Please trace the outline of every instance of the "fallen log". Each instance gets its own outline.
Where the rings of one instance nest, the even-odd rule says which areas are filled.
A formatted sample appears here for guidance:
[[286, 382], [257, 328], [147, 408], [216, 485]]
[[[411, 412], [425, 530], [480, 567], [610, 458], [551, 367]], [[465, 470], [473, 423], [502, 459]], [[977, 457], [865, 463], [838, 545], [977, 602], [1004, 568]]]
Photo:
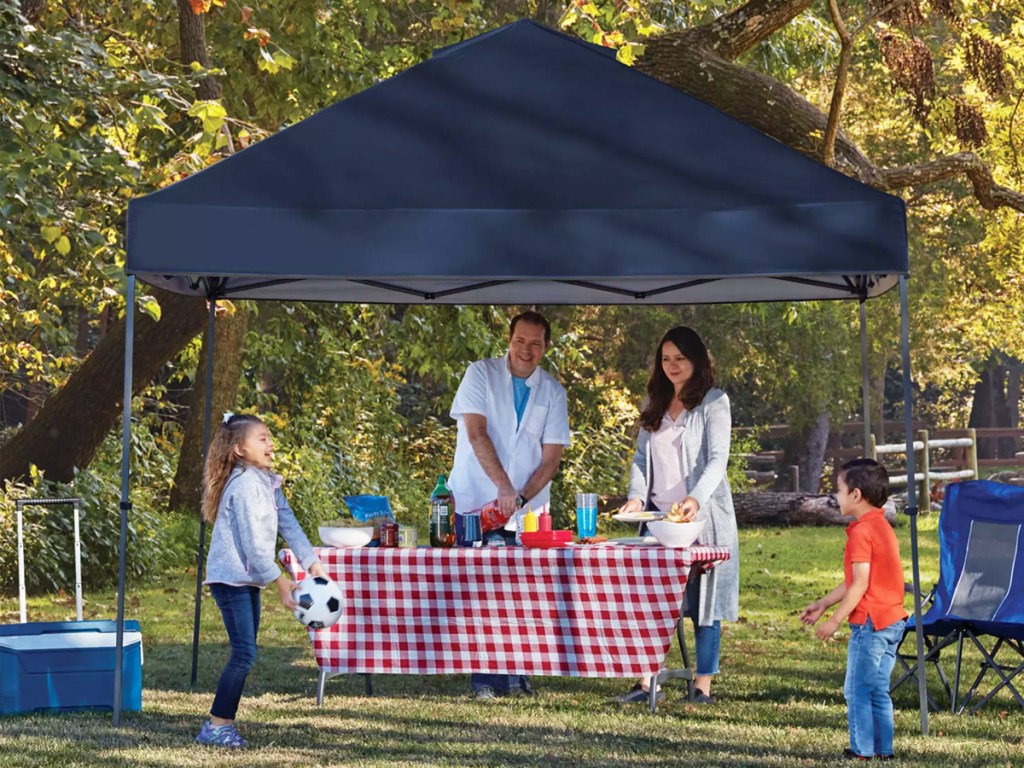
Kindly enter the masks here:
[[[734, 493], [734, 503], [738, 525], [742, 527], [761, 526], [832, 525], [847, 525], [854, 519], [840, 512], [835, 495], [788, 492], [770, 492]], [[896, 508], [889, 501], [884, 508], [886, 517], [891, 524], [896, 522]]]

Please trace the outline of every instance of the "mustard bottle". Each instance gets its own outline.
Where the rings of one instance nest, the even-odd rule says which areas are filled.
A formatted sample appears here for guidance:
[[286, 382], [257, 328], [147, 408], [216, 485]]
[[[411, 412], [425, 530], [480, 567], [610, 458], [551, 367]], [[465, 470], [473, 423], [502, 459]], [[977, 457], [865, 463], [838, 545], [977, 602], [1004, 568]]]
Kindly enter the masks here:
[[527, 512], [523, 518], [523, 532], [536, 532], [538, 529], [538, 521], [537, 516], [533, 511], [530, 505]]

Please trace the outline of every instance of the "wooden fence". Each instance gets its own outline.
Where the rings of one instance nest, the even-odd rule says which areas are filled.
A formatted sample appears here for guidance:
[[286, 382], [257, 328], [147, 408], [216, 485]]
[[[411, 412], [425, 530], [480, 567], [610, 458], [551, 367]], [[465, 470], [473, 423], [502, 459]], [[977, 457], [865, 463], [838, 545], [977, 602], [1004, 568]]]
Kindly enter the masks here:
[[[944, 438], [932, 438], [927, 430], [919, 430], [912, 446], [915, 456], [915, 471], [913, 480], [919, 485], [918, 492], [922, 507], [926, 506], [931, 495], [932, 483], [978, 478], [977, 434], [975, 429], [968, 429], [966, 437]], [[944, 449], [964, 449], [964, 467], [939, 472], [933, 467], [931, 451]], [[887, 455], [902, 455], [905, 465], [907, 448], [906, 442], [877, 445], [872, 434], [870, 441], [869, 454], [874, 459], [884, 462], [880, 457]], [[890, 473], [889, 480], [891, 486], [899, 487], [909, 485], [908, 475], [904, 469], [904, 475]]]
[[[914, 442], [916, 461], [915, 481], [919, 483], [923, 495], [926, 499], [933, 483], [979, 476], [979, 467], [1024, 466], [1024, 451], [1016, 451], [1014, 457], [978, 458], [978, 442], [1012, 438], [1019, 449], [1024, 438], [1024, 429], [986, 428], [955, 430], [928, 430], [925, 422], [915, 422], [916, 438]], [[888, 432], [891, 443], [876, 444], [873, 434], [866, 452], [863, 446], [863, 423], [848, 422], [832, 437], [824, 459], [836, 468], [849, 459], [867, 455], [880, 461], [879, 456], [905, 456], [906, 445], [902, 440], [902, 433]], [[792, 466], [784, 467], [785, 452], [781, 450], [765, 450], [752, 454], [744, 454], [748, 464], [746, 475], [758, 485], [784, 486], [795, 492], [799, 487], [798, 467]], [[786, 425], [775, 425], [766, 429], [736, 428], [738, 434], [756, 433], [758, 438], [767, 442], [781, 440], [789, 435]], [[905, 471], [890, 478], [893, 485], [907, 485]]]

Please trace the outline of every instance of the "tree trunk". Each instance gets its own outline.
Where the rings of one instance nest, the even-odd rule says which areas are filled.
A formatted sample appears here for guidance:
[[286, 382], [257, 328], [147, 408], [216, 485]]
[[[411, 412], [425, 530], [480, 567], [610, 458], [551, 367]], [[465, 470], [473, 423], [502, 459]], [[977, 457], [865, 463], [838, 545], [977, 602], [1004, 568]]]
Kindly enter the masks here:
[[886, 443], [886, 436], [885, 407], [886, 403], [885, 392], [885, 382], [887, 365], [883, 365], [879, 375], [872, 380], [873, 390], [873, 399], [877, 406], [877, 411], [872, 429], [877, 444], [882, 444]]
[[[108, 333], [63, 386], [51, 395], [34, 419], [13, 436], [0, 450], [0, 481], [20, 478], [28, 475], [30, 465], [35, 464], [49, 479], [67, 482], [73, 479], [75, 468], [85, 468], [119, 417], [122, 397], [125, 343], [125, 323], [123, 318], [112, 324]], [[162, 366], [176, 355], [202, 328], [206, 317], [204, 300], [151, 289], [161, 306], [162, 318], [158, 323], [146, 314], [137, 313], [134, 348], [133, 395], [150, 383]]]
[[[191, 63], [196, 62], [206, 69], [210, 69], [210, 60], [205, 37], [205, 13], [198, 14], [193, 11], [189, 0], [177, 0], [179, 15], [179, 41], [181, 49], [181, 61], [186, 70], [190, 71]], [[219, 82], [214, 77], [205, 77], [199, 84], [195, 92], [199, 99], [208, 100], [220, 99], [222, 94]]]
[[[638, 60], [637, 68], [652, 76], [721, 110], [738, 120], [815, 159], [820, 161], [823, 135], [827, 125], [827, 116], [800, 94], [769, 76], [734, 63], [707, 45], [702, 27], [690, 31], [655, 38], [648, 42], [644, 56]], [[875, 187], [885, 186], [877, 169], [841, 129], [835, 139], [835, 168]], [[794, 6], [810, 5], [803, 1]]]
[[31, 23], [38, 21], [46, 7], [47, 0], [21, 0], [20, 5], [20, 9], [23, 16]]
[[[1022, 393], [1022, 373], [1024, 373], [1024, 363], [1012, 357], [1004, 357], [1005, 370], [1006, 372], [1003, 417], [1003, 425], [1007, 428], [1018, 428], [1020, 421], [1020, 404]], [[998, 454], [1000, 458], [1013, 459], [1020, 443], [1015, 437], [999, 438], [998, 445]]]
[[[199, 513], [202, 494], [202, 463], [209, 333], [205, 333], [200, 359], [189, 400], [189, 411], [169, 504], [170, 510]], [[215, 364], [213, 371], [211, 430], [218, 424], [224, 411], [232, 409], [235, 405], [241, 372], [245, 338], [248, 325], [248, 312], [243, 306], [235, 305], [235, 312], [216, 317], [214, 339]]]
[[799, 467], [800, 491], [808, 493], [817, 493], [820, 487], [824, 460], [829, 435], [830, 417], [827, 412], [819, 416], [811, 427], [798, 452], [797, 461]]
[[[972, 407], [968, 423], [968, 427], [984, 429], [994, 427], [996, 422], [995, 413], [995, 388], [993, 382], [993, 373], [991, 363], [986, 363], [975, 386]], [[992, 440], [983, 440], [977, 446], [979, 459], [989, 459], [995, 456], [995, 446]]]
[[[734, 500], [737, 522], [741, 527], [762, 526], [833, 525], [847, 525], [852, 521], [852, 517], [841, 514], [835, 496], [830, 494], [826, 495], [802, 493], [756, 492], [734, 494]], [[890, 501], [884, 507], [886, 519], [891, 523], [896, 522], [896, 509]]]

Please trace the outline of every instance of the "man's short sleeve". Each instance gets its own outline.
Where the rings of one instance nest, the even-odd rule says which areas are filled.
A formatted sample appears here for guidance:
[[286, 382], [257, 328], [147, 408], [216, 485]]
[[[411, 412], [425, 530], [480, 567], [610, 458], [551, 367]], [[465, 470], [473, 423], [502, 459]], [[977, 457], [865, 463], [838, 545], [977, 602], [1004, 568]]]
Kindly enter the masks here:
[[567, 409], [567, 397], [563, 388], [558, 387], [549, 407], [543, 431], [542, 444], [555, 444], [569, 446], [571, 441]]
[[851, 531], [847, 544], [850, 563], [870, 563], [872, 559], [873, 546], [868, 526], [864, 525], [858, 525]]
[[471, 364], [466, 371], [454, 398], [450, 412], [450, 416], [455, 419], [467, 413], [487, 416], [487, 405], [488, 399], [486, 375], [482, 362], [478, 361]]

